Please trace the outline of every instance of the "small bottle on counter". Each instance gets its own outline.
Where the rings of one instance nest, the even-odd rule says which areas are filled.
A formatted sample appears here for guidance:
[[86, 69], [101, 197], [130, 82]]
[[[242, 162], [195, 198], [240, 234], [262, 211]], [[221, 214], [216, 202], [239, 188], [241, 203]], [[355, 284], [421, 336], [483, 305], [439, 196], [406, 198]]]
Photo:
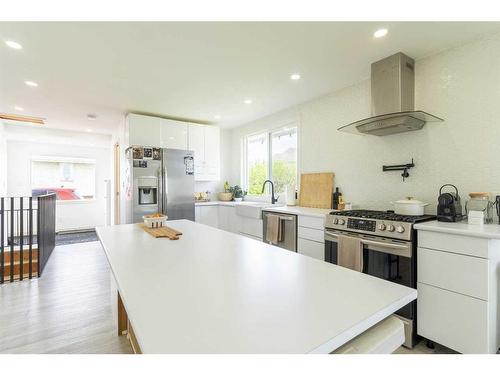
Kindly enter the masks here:
[[335, 209], [339, 209], [339, 204], [342, 200], [342, 194], [339, 190], [339, 187], [336, 187], [334, 194], [333, 192], [333, 197], [332, 208]]

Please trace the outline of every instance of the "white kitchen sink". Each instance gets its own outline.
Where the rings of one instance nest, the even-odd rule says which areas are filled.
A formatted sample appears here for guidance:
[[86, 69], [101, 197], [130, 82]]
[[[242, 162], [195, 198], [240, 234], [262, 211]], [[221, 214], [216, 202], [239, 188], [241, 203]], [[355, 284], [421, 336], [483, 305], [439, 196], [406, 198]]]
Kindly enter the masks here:
[[280, 204], [273, 204], [266, 202], [252, 202], [246, 201], [240, 203], [235, 206], [236, 210], [236, 214], [240, 216], [256, 219], [262, 219], [262, 210], [269, 207], [273, 207], [284, 206]]

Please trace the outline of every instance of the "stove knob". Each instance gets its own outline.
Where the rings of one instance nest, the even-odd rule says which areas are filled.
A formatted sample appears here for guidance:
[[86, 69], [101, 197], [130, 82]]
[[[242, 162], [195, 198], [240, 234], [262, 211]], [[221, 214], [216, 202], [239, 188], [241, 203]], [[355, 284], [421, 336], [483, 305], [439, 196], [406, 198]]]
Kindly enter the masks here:
[[390, 232], [394, 232], [395, 228], [394, 226], [390, 224], [390, 225], [387, 226], [387, 230]]
[[398, 225], [396, 228], [396, 231], [399, 233], [403, 233], [405, 230], [403, 226]]
[[339, 219], [338, 222], [339, 225], [344, 225], [345, 224], [345, 220], [343, 219]]
[[336, 218], [334, 219], [333, 220], [333, 224], [337, 224], [338, 223], [338, 219]]
[[384, 224], [379, 224], [378, 228], [381, 232], [382, 231], [386, 230], [386, 225]]

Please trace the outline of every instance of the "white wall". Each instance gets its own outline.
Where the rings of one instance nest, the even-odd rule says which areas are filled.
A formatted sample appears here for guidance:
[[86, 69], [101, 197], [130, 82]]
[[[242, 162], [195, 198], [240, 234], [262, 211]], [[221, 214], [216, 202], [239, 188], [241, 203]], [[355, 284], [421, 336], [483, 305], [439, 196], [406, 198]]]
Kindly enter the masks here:
[[91, 201], [58, 201], [56, 211], [56, 230], [59, 231], [92, 228], [96, 226], [104, 225], [105, 210], [104, 193], [104, 179], [110, 179], [112, 174], [111, 163], [110, 142], [111, 138], [108, 136], [47, 129], [39, 129], [8, 125], [6, 129], [7, 139], [7, 152], [9, 161], [7, 169], [8, 180], [7, 185], [7, 196], [29, 196], [31, 192], [31, 157], [36, 156], [49, 156], [64, 157], [87, 158], [96, 160], [96, 199]]
[[[340, 187], [347, 201], [353, 202], [357, 207], [379, 209], [392, 209], [389, 202], [408, 196], [413, 196], [430, 203], [427, 212], [434, 212], [439, 187], [447, 182], [457, 185], [463, 198], [471, 191], [500, 192], [500, 69], [500, 33], [463, 46], [416, 61], [416, 109], [420, 109], [444, 118], [446, 122], [426, 124], [423, 130], [414, 132], [382, 137], [354, 135], [336, 131], [337, 127], [370, 116], [370, 84], [368, 80], [231, 130], [231, 158], [233, 162], [229, 175], [232, 180], [241, 180], [241, 140], [244, 135], [263, 129], [280, 126], [292, 121], [299, 121], [299, 167], [301, 173], [333, 171], [336, 175], [334, 184]], [[417, 167], [410, 170], [410, 176], [404, 183], [399, 172], [382, 172], [382, 165], [408, 163], [413, 157]]]
[[7, 147], [4, 126], [2, 122], [0, 122], [0, 197], [6, 196], [7, 190]]

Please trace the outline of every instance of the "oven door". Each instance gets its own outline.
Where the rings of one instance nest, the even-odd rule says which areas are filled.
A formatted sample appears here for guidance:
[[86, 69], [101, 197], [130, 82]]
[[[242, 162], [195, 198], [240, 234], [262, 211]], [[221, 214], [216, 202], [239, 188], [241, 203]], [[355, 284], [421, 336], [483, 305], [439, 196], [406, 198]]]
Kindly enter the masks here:
[[[355, 237], [360, 239], [363, 246], [363, 273], [405, 286], [415, 288], [416, 284], [415, 275], [415, 266], [412, 244], [410, 241], [403, 241], [364, 235], [349, 232], [325, 230], [325, 260], [330, 263], [337, 264], [337, 240], [339, 234]], [[409, 319], [413, 318], [411, 306], [407, 305], [397, 313]]]

